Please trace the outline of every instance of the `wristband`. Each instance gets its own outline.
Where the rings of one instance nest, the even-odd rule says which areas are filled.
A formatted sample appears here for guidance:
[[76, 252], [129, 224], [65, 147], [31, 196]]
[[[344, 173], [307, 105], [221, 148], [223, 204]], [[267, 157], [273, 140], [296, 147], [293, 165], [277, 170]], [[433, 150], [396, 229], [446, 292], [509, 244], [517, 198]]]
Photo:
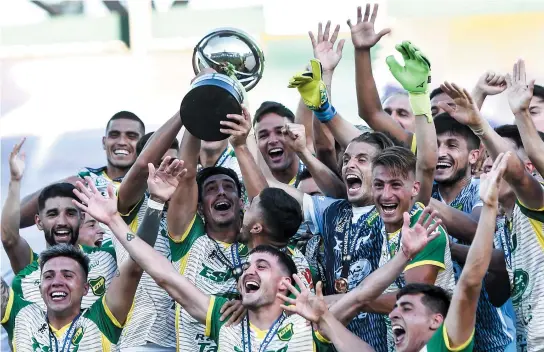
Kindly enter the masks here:
[[325, 123], [331, 120], [337, 113], [334, 107], [327, 101], [321, 108], [319, 111], [315, 110], [314, 114], [318, 119], [320, 122]]
[[149, 208], [161, 211], [164, 209], [164, 203], [161, 203], [153, 200], [149, 198], [148, 201], [147, 205]]
[[430, 97], [428, 93], [409, 93], [409, 99], [412, 110], [415, 116], [422, 115], [426, 116], [428, 124], [433, 122], [432, 117], [431, 108]]

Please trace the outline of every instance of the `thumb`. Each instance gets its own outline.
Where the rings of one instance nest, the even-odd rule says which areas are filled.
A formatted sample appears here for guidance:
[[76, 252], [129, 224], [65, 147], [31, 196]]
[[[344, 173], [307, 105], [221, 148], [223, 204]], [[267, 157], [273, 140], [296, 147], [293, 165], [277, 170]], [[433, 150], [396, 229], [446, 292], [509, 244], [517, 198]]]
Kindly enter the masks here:
[[113, 184], [110, 183], [107, 188], [108, 197], [111, 199], [114, 199], [116, 195], [115, 196], [115, 192], [113, 188]]
[[512, 78], [510, 74], [508, 74], [510, 73], [506, 74], [505, 79], [507, 87], [508, 88], [510, 88], [512, 85]]
[[442, 109], [453, 117], [453, 113], [455, 112], [455, 108], [452, 107], [445, 102], [440, 102], [436, 105], [438, 105], [438, 107]]
[[155, 168], [153, 164], [152, 163], [148, 163], [148, 167], [149, 177], [153, 177], [153, 176], [155, 172]]
[[377, 33], [378, 39], [379, 40], [384, 36], [390, 33], [391, 33], [391, 29], [387, 28], [385, 29], [384, 29]]
[[392, 55], [391, 55], [386, 58], [386, 63], [393, 74], [401, 72], [403, 68], [398, 62], [394, 56]]
[[321, 79], [322, 73], [322, 69], [320, 61], [316, 59], [311, 59], [310, 61], [313, 78], [313, 80], [320, 81]]

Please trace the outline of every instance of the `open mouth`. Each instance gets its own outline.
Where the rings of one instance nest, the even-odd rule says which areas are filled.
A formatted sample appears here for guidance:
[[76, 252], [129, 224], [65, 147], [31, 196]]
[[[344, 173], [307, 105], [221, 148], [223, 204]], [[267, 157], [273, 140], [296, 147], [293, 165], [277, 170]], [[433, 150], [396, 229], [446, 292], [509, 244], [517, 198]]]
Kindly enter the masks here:
[[53, 232], [56, 242], [68, 242], [71, 238], [71, 231], [66, 229], [67, 230], [63, 229], [64, 230], [56, 230]]
[[277, 147], [269, 150], [268, 153], [269, 156], [272, 161], [279, 161], [282, 157], [284, 153], [284, 150], [281, 148]]
[[452, 167], [453, 164], [451, 162], [447, 161], [438, 161], [437, 165], [436, 166], [436, 170], [446, 170]]
[[392, 327], [392, 331], [393, 331], [395, 345], [397, 345], [401, 344], [404, 338], [406, 332], [405, 331], [403, 327], [397, 325], [393, 325]]
[[398, 203], [387, 203], [385, 204], [380, 204], [381, 207], [385, 215], [390, 215], [395, 213], [395, 211], [398, 207]]
[[97, 240], [94, 242], [94, 244], [96, 247], [101, 247], [102, 245], [103, 240], [101, 239]]
[[223, 200], [216, 202], [213, 206], [214, 210], [221, 211], [226, 211], [230, 209], [232, 207], [231, 203]]
[[125, 149], [116, 149], [113, 151], [114, 155], [119, 156], [125, 156], [129, 155], [129, 151]]
[[259, 290], [260, 286], [261, 285], [257, 282], [253, 280], [247, 280], [244, 285], [245, 285], [245, 289], [246, 293], [253, 293]]
[[362, 185], [362, 181], [360, 177], [356, 175], [352, 174], [347, 174], [345, 180], [346, 178], [346, 182], [348, 189], [348, 193], [355, 193], [359, 191]]
[[53, 301], [61, 301], [67, 297], [67, 293], [62, 291], [55, 291], [51, 293], [50, 296]]

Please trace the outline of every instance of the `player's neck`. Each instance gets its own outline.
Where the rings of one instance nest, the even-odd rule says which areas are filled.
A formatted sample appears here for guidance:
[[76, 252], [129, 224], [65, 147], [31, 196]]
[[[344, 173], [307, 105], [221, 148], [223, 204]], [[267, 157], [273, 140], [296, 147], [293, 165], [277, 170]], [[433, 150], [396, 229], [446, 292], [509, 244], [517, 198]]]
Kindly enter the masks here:
[[206, 232], [208, 236], [217, 241], [228, 243], [232, 243], [236, 242], [240, 227], [237, 223], [225, 226], [220, 226], [210, 223], [206, 223]]
[[390, 234], [394, 233], [402, 228], [403, 222], [402, 218], [399, 222], [391, 223], [384, 223], [385, 229], [388, 234]]
[[215, 166], [217, 162], [227, 147], [228, 145], [228, 140], [227, 142], [226, 140], [224, 145], [222, 144], [220, 148], [214, 149], [207, 149], [201, 148], [201, 150], [199, 154], [199, 161], [203, 168], [204, 167], [211, 167]]
[[263, 234], [257, 235], [252, 234], [247, 244], [247, 248], [251, 250], [260, 245], [267, 245], [272, 246], [278, 249], [284, 248], [288, 244], [286, 243], [281, 243], [272, 239], [270, 235], [265, 233], [261, 233]]
[[462, 178], [457, 182], [450, 184], [439, 184], [438, 188], [440, 192], [440, 195], [445, 202], [449, 205], [459, 195], [463, 188], [467, 186], [471, 181], [471, 176], [467, 176]]
[[285, 184], [289, 184], [297, 175], [299, 167], [299, 157], [294, 154], [293, 160], [290, 166], [282, 170], [277, 170], [271, 171], [272, 174], [275, 179], [280, 182]]
[[52, 312], [48, 311], [47, 314], [48, 321], [51, 326], [58, 330], [71, 323], [77, 317], [81, 310], [79, 305], [73, 305], [75, 306], [70, 308], [63, 312]]
[[254, 309], [248, 310], [248, 317], [251, 324], [261, 330], [269, 330], [283, 312], [283, 310], [278, 302], [273, 302], [275, 303]]
[[122, 168], [116, 167], [110, 164], [108, 164], [106, 168], [106, 174], [109, 178], [113, 180], [115, 179], [124, 177], [127, 173], [130, 168]]
[[513, 212], [515, 206], [516, 198], [515, 194], [513, 194], [506, 197], [499, 199], [499, 210], [501, 214], [506, 216], [509, 220], [512, 216]]

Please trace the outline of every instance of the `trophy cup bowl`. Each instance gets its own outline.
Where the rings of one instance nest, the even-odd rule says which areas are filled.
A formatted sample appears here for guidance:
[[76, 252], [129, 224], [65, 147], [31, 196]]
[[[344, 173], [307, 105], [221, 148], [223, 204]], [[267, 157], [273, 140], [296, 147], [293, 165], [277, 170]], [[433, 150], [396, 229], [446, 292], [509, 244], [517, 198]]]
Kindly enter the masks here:
[[[220, 120], [226, 120], [226, 114], [242, 114], [241, 105], [244, 101], [245, 92], [253, 89], [262, 77], [264, 66], [264, 57], [262, 51], [251, 37], [242, 31], [234, 28], [220, 28], [212, 31], [202, 38], [194, 48], [193, 57], [193, 67], [195, 74], [199, 75], [192, 83], [191, 88], [182, 101], [180, 109], [180, 115], [187, 130], [196, 137], [206, 141], [217, 141], [230, 137], [218, 131], [221, 127]], [[209, 68], [214, 69], [216, 73], [201, 74], [203, 70]]]

